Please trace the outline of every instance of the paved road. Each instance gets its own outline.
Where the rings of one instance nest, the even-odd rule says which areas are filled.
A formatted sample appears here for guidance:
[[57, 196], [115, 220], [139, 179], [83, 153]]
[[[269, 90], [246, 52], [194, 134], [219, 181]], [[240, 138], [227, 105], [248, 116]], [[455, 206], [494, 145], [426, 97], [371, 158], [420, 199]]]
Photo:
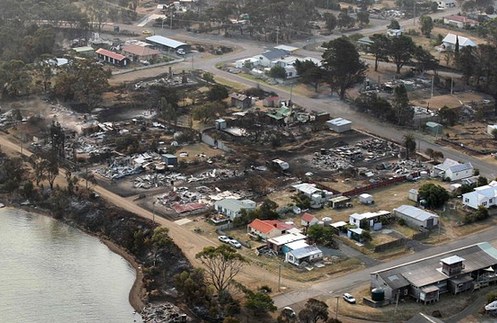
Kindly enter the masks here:
[[320, 295], [328, 295], [332, 293], [336, 294], [348, 291], [353, 287], [370, 281], [369, 273], [404, 263], [435, 255], [477, 243], [486, 241], [497, 245], [497, 228], [489, 228], [486, 231], [471, 235], [443, 245], [437, 246], [418, 252], [362, 270], [350, 273], [340, 277], [321, 282], [316, 283], [312, 286], [304, 290], [293, 291], [285, 294], [279, 295], [274, 297], [275, 305], [280, 308], [300, 302], [312, 297], [316, 297]]

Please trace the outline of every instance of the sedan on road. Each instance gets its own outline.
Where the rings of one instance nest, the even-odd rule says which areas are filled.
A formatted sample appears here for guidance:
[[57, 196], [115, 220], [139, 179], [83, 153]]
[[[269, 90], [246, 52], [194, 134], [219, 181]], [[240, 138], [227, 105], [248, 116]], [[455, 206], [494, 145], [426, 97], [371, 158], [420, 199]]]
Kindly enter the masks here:
[[228, 243], [233, 247], [239, 249], [243, 246], [236, 240], [234, 239], [230, 239]]
[[230, 243], [230, 239], [231, 240], [229, 237], [222, 235], [220, 236], [218, 236], [218, 240], [224, 243]]
[[345, 301], [351, 304], [355, 304], [356, 302], [356, 300], [352, 295], [348, 293], [344, 293], [342, 296]]

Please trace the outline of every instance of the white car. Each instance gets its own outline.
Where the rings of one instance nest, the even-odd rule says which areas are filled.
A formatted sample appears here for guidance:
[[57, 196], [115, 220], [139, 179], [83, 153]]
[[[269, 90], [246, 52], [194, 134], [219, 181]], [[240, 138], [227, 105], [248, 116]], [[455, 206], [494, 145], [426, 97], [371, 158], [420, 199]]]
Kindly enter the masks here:
[[351, 304], [355, 304], [356, 302], [356, 300], [352, 295], [348, 293], [344, 293], [342, 296], [345, 301]]
[[229, 243], [231, 239], [229, 237], [222, 235], [220, 236], [218, 236], [218, 240], [224, 243]]
[[233, 247], [239, 249], [243, 246], [238, 241], [234, 239], [230, 239], [228, 243]]

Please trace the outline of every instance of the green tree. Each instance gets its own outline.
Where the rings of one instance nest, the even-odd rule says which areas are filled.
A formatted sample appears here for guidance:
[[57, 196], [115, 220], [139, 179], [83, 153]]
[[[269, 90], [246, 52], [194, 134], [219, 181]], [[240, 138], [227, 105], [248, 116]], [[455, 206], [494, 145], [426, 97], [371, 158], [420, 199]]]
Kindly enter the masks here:
[[395, 122], [399, 125], [403, 126], [411, 124], [412, 120], [414, 116], [414, 112], [409, 104], [409, 100], [405, 86], [401, 84], [394, 89], [394, 93], [392, 102], [392, 106], [395, 113], [396, 118]]
[[278, 207], [278, 204], [268, 198], [266, 198], [262, 203], [259, 208], [260, 216], [261, 219], [264, 219], [268, 220], [277, 219], [279, 216], [277, 212], [276, 211]]
[[375, 57], [375, 65], [374, 70], [377, 71], [378, 69], [378, 65], [379, 61], [383, 61], [387, 62], [388, 60], [388, 51], [390, 39], [386, 35], [382, 34], [375, 34], [370, 37], [370, 38], [373, 42], [373, 43], [370, 47], [370, 51]]
[[0, 81], [2, 85], [1, 92], [3, 96], [13, 97], [17, 97], [28, 94], [30, 89], [31, 79], [30, 71], [29, 70], [25, 63], [19, 60], [9, 60], [11, 61], [0, 62]]
[[241, 270], [246, 261], [244, 257], [236, 252], [236, 250], [227, 245], [222, 245], [217, 247], [210, 246], [206, 247], [200, 252], [196, 256], [205, 267], [207, 278], [210, 284], [212, 284], [216, 291], [219, 293], [225, 290], [233, 279]]
[[486, 219], [490, 216], [489, 215], [488, 209], [481, 205], [480, 205], [477, 210], [474, 214], [474, 215], [476, 221], [481, 221]]
[[400, 25], [398, 21], [394, 19], [392, 19], [390, 23], [387, 27], [388, 29], [392, 29], [396, 30], [400, 29]]
[[434, 27], [432, 18], [430, 16], [426, 16], [424, 15], [420, 17], [421, 29], [422, 34], [426, 36], [428, 38], [430, 38], [431, 32], [433, 28]]
[[480, 175], [477, 180], [477, 186], [483, 186], [488, 184], [488, 179], [485, 177]]
[[206, 285], [204, 273], [202, 269], [198, 268], [195, 268], [189, 271], [184, 271], [181, 273], [176, 275], [174, 279], [176, 289], [188, 305], [192, 306], [201, 305], [205, 305], [208, 295], [208, 290]]
[[317, 64], [310, 60], [301, 61], [297, 59], [294, 65], [298, 75], [299, 75], [302, 83], [312, 85], [317, 93], [319, 86], [319, 84], [322, 82], [324, 75], [323, 71]]
[[270, 77], [281, 79], [286, 79], [286, 71], [283, 67], [279, 65], [275, 65], [270, 69], [269, 73], [268, 73]]
[[326, 12], [323, 16], [325, 21], [325, 25], [326, 27], [329, 31], [333, 31], [337, 26], [338, 22], [336, 17], [333, 13]]
[[425, 206], [431, 208], [438, 208], [444, 205], [444, 203], [448, 200], [450, 196], [448, 192], [442, 186], [431, 183], [428, 183], [421, 186], [418, 191], [419, 196], [420, 200], [425, 200]]
[[340, 29], [346, 28], [350, 28], [354, 26], [355, 24], [355, 19], [348, 15], [348, 14], [346, 10], [342, 10], [339, 14], [338, 17], [337, 24]]
[[357, 20], [359, 23], [360, 27], [362, 27], [368, 25], [370, 21], [369, 18], [369, 13], [366, 11], [359, 11], [357, 14]]
[[88, 60], [74, 60], [72, 64], [66, 64], [62, 70], [57, 75], [55, 79], [54, 93], [58, 97], [64, 100], [77, 100], [91, 108], [95, 107], [102, 101], [102, 94], [109, 88], [108, 80], [111, 75], [110, 70], [104, 70], [103, 67], [92, 61]]
[[417, 46], [414, 53], [414, 58], [416, 61], [416, 66], [418, 70], [422, 73], [428, 70], [433, 70], [436, 75], [439, 64], [439, 63], [431, 53], [420, 46]]
[[253, 292], [249, 291], [246, 295], [245, 307], [251, 311], [254, 316], [260, 316], [264, 315], [269, 312], [274, 312], [278, 308], [274, 305], [274, 301], [271, 298], [267, 293], [259, 292]]
[[400, 75], [401, 68], [405, 65], [410, 63], [413, 57], [416, 47], [414, 43], [411, 38], [407, 36], [402, 35], [400, 36], [391, 38], [391, 41], [389, 42], [388, 55], [391, 60], [396, 66], [396, 73]]
[[313, 298], [310, 298], [306, 303], [303, 309], [299, 312], [298, 317], [301, 323], [316, 323], [320, 321], [325, 322], [328, 320], [329, 316], [328, 310], [328, 306], [323, 302]]
[[458, 114], [455, 110], [448, 107], [449, 106], [444, 106], [438, 111], [438, 115], [442, 124], [449, 126], [453, 126], [457, 123], [458, 119]]
[[328, 226], [316, 225], [311, 225], [307, 230], [307, 235], [310, 241], [313, 242], [326, 246], [334, 246], [335, 244], [334, 240], [335, 234], [332, 228]]
[[412, 134], [408, 134], [404, 136], [404, 146], [406, 150], [406, 157], [408, 160], [410, 156], [415, 152], [416, 148], [416, 142], [414, 137]]
[[223, 100], [228, 97], [229, 93], [226, 87], [222, 85], [217, 84], [212, 87], [211, 87], [207, 93], [207, 99], [212, 102], [213, 101], [219, 101]]
[[213, 102], [209, 102], [204, 105], [195, 107], [192, 111], [192, 116], [194, 120], [199, 120], [204, 124], [211, 120], [213, 120], [224, 113], [226, 109], [226, 103], [219, 101], [215, 101]]
[[360, 55], [352, 42], [344, 37], [338, 38], [322, 45], [326, 49], [322, 56], [322, 63], [326, 71], [326, 79], [332, 90], [336, 88], [341, 100], [345, 99], [346, 90], [355, 84], [364, 80], [367, 65], [360, 59]]

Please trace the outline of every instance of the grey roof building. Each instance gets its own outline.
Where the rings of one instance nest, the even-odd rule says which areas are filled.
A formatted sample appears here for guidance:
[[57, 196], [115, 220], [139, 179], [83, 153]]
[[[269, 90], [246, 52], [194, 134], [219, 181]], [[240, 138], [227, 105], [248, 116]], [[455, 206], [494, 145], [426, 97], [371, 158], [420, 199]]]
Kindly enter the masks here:
[[189, 49], [189, 45], [185, 43], [169, 38], [158, 35], [154, 35], [146, 38], [147, 42], [162, 48], [165, 49], [170, 49], [177, 50], [181, 48], [187, 50]]
[[261, 54], [261, 55], [270, 61], [271, 61], [282, 58], [283, 57], [288, 56], [288, 52], [284, 50], [280, 49], [272, 49], [268, 51]]
[[487, 269], [497, 268], [497, 250], [487, 242], [483, 242], [430, 257], [403, 264], [371, 273], [371, 284], [373, 288], [380, 288], [384, 290], [386, 299], [393, 302], [398, 298], [412, 297], [418, 301], [426, 303], [438, 301], [441, 294], [449, 292], [456, 294], [473, 289], [474, 285], [483, 281], [497, 281], [497, 276], [493, 270], [489, 271]]
[[416, 228], [424, 228], [431, 229], [439, 225], [439, 218], [437, 214], [431, 213], [419, 208], [409, 205], [402, 205], [399, 207], [394, 209], [394, 215], [402, 219], [410, 226]]

